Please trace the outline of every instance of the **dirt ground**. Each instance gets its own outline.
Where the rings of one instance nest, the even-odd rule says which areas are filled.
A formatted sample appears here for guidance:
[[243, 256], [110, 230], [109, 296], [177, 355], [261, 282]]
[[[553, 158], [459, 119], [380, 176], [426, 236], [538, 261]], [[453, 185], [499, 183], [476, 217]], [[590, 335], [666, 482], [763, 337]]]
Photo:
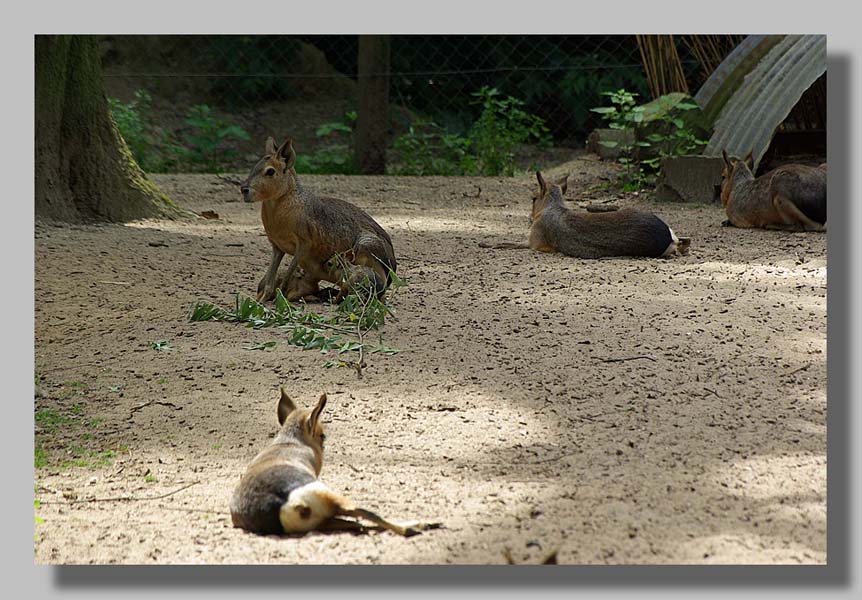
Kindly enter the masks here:
[[[238, 202], [237, 188], [211, 175], [152, 177], [161, 188], [188, 210], [218, 212], [219, 220], [153, 221], [121, 225], [37, 227], [35, 235], [36, 484], [35, 562], [40, 563], [503, 563], [506, 547], [516, 562], [537, 563], [555, 549], [562, 563], [826, 563], [826, 235], [722, 229], [720, 207], [661, 204], [631, 194], [618, 202], [652, 210], [693, 243], [690, 255], [669, 260], [580, 260], [528, 251], [483, 249], [477, 243], [525, 240], [532, 179], [306, 176], [305, 186], [353, 201], [375, 217], [392, 234], [405, 287], [390, 299], [398, 318], [383, 327], [384, 343], [404, 351], [394, 356], [372, 355], [362, 380], [346, 368], [322, 368], [326, 356], [282, 343], [263, 351], [243, 348], [283, 337], [282, 332], [221, 322], [189, 323], [186, 313], [197, 298], [230, 307], [237, 292], [253, 293], [271, 253], [255, 205]], [[280, 383], [304, 404], [327, 392], [327, 447], [321, 479], [362, 505], [394, 519], [442, 520], [445, 528], [406, 539], [387, 533], [315, 533], [302, 537], [260, 537], [231, 528], [228, 499], [246, 465], [276, 431], [276, 402]], [[613, 196], [593, 188], [607, 179], [609, 167], [586, 157], [549, 171], [572, 173], [567, 198], [603, 201]], [[171, 348], [159, 351], [150, 345], [163, 339]]]

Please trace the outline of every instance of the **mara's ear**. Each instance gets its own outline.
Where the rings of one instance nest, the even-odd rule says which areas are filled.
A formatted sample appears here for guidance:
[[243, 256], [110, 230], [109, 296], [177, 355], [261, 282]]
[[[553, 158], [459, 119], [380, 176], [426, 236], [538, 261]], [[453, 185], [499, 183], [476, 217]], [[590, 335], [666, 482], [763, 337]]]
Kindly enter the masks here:
[[272, 136], [268, 136], [265, 145], [265, 154], [270, 155], [275, 155], [277, 149], [274, 138]]
[[288, 415], [298, 408], [297, 407], [287, 394], [282, 386], [280, 389], [280, 398], [278, 404], [277, 411], [279, 426], [283, 425]]
[[283, 144], [278, 149], [278, 156], [285, 161], [286, 169], [290, 169], [295, 165], [296, 155], [292, 145], [292, 138], [287, 138]]
[[745, 164], [748, 166], [749, 170], [753, 170], [753, 162], [754, 164], [753, 155], [753, 150], [749, 150], [744, 159]]
[[536, 171], [536, 175], [539, 186], [540, 194], [539, 198], [545, 196], [547, 192], [547, 184], [545, 180], [540, 171]]
[[567, 185], [568, 175], [564, 175], [558, 180], [557, 185], [559, 185], [563, 194], [565, 194], [567, 190]]
[[722, 152], [722, 157], [726, 167], [731, 168], [732, 164], [727, 153], [725, 149], [723, 149]]
[[307, 424], [308, 422], [309, 433], [313, 433], [320, 417], [320, 415], [327, 402], [327, 396], [324, 392], [320, 397], [317, 404], [311, 413], [308, 419]]

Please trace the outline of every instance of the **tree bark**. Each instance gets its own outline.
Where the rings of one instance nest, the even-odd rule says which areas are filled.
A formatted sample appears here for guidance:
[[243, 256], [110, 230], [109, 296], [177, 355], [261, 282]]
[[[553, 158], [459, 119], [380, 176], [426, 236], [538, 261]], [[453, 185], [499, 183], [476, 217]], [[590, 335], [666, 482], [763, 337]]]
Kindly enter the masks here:
[[359, 171], [363, 174], [384, 174], [386, 164], [386, 151], [388, 134], [390, 47], [389, 35], [360, 35], [359, 39], [358, 62], [358, 93], [359, 101], [354, 155]]
[[49, 221], [83, 222], [96, 221], [126, 221], [140, 218], [179, 216], [181, 212], [145, 175], [133, 158], [111, 117], [103, 85], [98, 42], [93, 36], [37, 35], [35, 41], [35, 210], [37, 219]]

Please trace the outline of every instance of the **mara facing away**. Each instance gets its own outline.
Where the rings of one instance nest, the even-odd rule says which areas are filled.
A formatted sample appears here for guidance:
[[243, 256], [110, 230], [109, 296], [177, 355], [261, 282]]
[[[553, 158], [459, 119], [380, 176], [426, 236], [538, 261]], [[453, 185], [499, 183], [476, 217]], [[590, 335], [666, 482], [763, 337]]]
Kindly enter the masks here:
[[[289, 138], [277, 149], [271, 136], [266, 143], [265, 154], [255, 165], [240, 188], [246, 202], [261, 201], [261, 216], [265, 231], [272, 246], [270, 267], [258, 285], [257, 299], [265, 302], [274, 298], [277, 286], [289, 301], [319, 293], [319, 281], [324, 280], [340, 285], [339, 300], [353, 287], [366, 279], [379, 297], [385, 292], [397, 267], [392, 241], [388, 233], [363, 210], [341, 199], [317, 196], [299, 185], [295, 168], [296, 155]], [[287, 272], [277, 281], [278, 268], [285, 253], [293, 256]]]
[[565, 207], [563, 196], [567, 188], [567, 175], [549, 185], [541, 173], [537, 171], [538, 191], [533, 195], [529, 244], [503, 244], [489, 247], [498, 248], [528, 248], [543, 252], [560, 252], [566, 255], [579, 258], [594, 258], [623, 256], [640, 257], [665, 257], [677, 254], [687, 254], [690, 244], [690, 238], [678, 238], [668, 225], [655, 215], [628, 208], [612, 212], [578, 212]]
[[756, 178], [751, 169], [753, 162], [751, 151], [744, 160], [732, 159], [723, 150], [724, 168], [722, 173], [721, 198], [728, 218], [723, 224], [743, 228], [760, 228], [795, 231], [826, 231], [827, 209], [827, 167], [825, 163], [817, 167], [798, 164], [786, 164]]
[[368, 510], [356, 507], [350, 500], [332, 491], [317, 479], [322, 468], [324, 435], [320, 417], [328, 397], [322, 394], [313, 410], [299, 409], [282, 388], [277, 409], [278, 420], [281, 428], [271, 444], [257, 455], [250, 464], [233, 494], [230, 509], [233, 526], [259, 534], [304, 533], [313, 530], [346, 530], [361, 531], [367, 528], [359, 522], [338, 518], [344, 516], [366, 519], [379, 527], [404, 536], [414, 535], [426, 529], [437, 528], [440, 524], [416, 522], [398, 523], [388, 521]]

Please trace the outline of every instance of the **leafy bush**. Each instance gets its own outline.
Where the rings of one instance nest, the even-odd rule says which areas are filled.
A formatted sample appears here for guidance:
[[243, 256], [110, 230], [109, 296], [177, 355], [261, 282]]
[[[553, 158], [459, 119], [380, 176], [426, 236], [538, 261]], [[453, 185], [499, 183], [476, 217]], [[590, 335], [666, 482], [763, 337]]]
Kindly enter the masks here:
[[181, 150], [171, 133], [156, 126], [152, 121], [151, 108], [152, 99], [145, 90], [141, 89], [134, 92], [134, 100], [126, 104], [114, 98], [108, 98], [111, 112], [118, 129], [140, 167], [147, 172], [163, 172], [176, 168]]
[[390, 173], [397, 175], [440, 175], [451, 176], [468, 174], [476, 171], [476, 159], [471, 153], [471, 140], [455, 134], [450, 134], [434, 122], [420, 120], [410, 125], [407, 132], [395, 140], [393, 147], [399, 160], [391, 166]]
[[165, 130], [155, 125], [151, 115], [151, 98], [145, 90], [140, 89], [135, 92], [135, 99], [127, 104], [109, 97], [109, 104], [114, 121], [136, 160], [144, 171], [154, 173], [173, 171], [217, 171], [236, 161], [238, 153], [230, 141], [250, 139], [248, 133], [240, 127], [215, 116], [208, 105], [203, 104], [190, 107], [187, 112], [185, 122], [188, 128], [177, 133]]
[[614, 67], [621, 60], [610, 53], [598, 51], [591, 53], [572, 57], [567, 61], [571, 66], [559, 80], [559, 84], [550, 94], [558, 99], [559, 107], [554, 111], [554, 115], [562, 115], [566, 122], [555, 122], [555, 129], [559, 132], [563, 127], [568, 131], [584, 135], [600, 124], [595, 120], [596, 115], [588, 107], [600, 104], [604, 91], [623, 89], [632, 91], [635, 97], [648, 93], [648, 85], [642, 67], [638, 65]]
[[215, 172], [236, 160], [238, 152], [229, 145], [230, 139], [239, 140], [250, 140], [249, 135], [243, 128], [216, 117], [208, 105], [202, 104], [189, 107], [185, 121], [190, 129], [183, 133], [180, 155], [185, 165], [194, 171]]
[[548, 130], [542, 119], [523, 110], [524, 102], [511, 96], [504, 96], [496, 89], [485, 86], [472, 94], [475, 104], [481, 106], [481, 113], [465, 136], [449, 133], [434, 122], [422, 120], [410, 125], [408, 132], [395, 140], [393, 147], [398, 154], [399, 161], [391, 170], [392, 174], [407, 175], [513, 175], [515, 171], [514, 149], [530, 142], [542, 144], [549, 144]]
[[596, 107], [590, 110], [601, 115], [611, 129], [627, 129], [634, 133], [633, 142], [622, 144], [616, 141], [600, 141], [602, 145], [622, 151], [618, 160], [627, 167], [621, 174], [623, 189], [627, 191], [635, 191], [653, 183], [663, 158], [689, 155], [697, 152], [707, 141], [700, 139], [683, 116], [686, 112], [700, 108], [689, 97], [682, 93], [669, 94], [644, 105], [637, 105], [636, 94], [621, 89], [602, 93], [611, 101], [611, 106]]
[[312, 154], [301, 154], [297, 156], [295, 168], [297, 173], [318, 174], [351, 174], [357, 172], [352, 151], [353, 134], [355, 130], [357, 115], [356, 111], [348, 111], [343, 117], [341, 121], [325, 123], [318, 127], [315, 134], [318, 138], [326, 138], [330, 142]]
[[549, 131], [542, 119], [523, 110], [524, 102], [511, 96], [503, 97], [497, 89], [485, 86], [473, 94], [476, 103], [482, 106], [482, 112], [468, 133], [477, 161], [477, 171], [483, 175], [514, 175], [515, 166], [514, 157], [514, 149], [518, 146], [532, 141], [544, 144], [549, 143]]

